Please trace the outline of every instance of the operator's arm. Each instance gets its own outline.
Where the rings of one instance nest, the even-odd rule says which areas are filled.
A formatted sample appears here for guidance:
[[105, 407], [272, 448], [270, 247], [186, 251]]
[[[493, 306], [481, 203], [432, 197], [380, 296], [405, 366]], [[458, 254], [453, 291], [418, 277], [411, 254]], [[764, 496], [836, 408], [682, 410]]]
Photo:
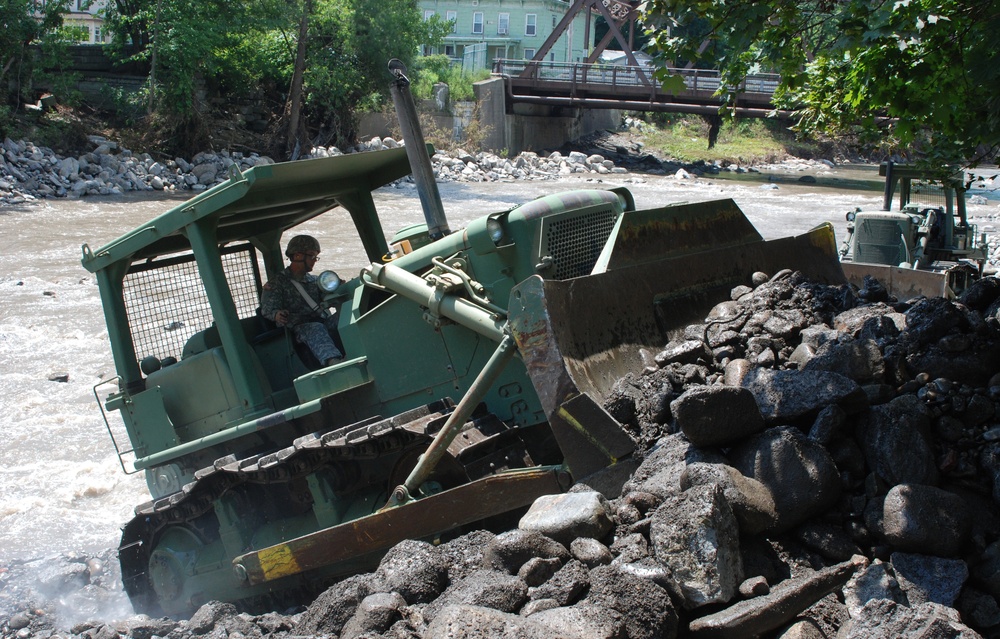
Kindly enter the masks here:
[[262, 316], [274, 322], [279, 326], [284, 326], [288, 320], [288, 314], [287, 305], [280, 279], [275, 278], [264, 285], [261, 297], [261, 312]]

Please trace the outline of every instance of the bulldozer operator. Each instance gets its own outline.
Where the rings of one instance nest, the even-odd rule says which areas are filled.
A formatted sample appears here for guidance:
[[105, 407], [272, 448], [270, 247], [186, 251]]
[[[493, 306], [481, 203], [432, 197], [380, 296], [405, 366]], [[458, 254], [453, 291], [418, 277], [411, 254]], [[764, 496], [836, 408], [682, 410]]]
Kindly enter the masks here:
[[285, 254], [290, 261], [289, 266], [279, 272], [264, 285], [261, 300], [261, 315], [278, 326], [289, 328], [297, 342], [305, 345], [321, 365], [329, 366], [343, 359], [343, 354], [336, 344], [333, 337], [336, 333], [336, 316], [318, 302], [322, 299], [317, 277], [310, 274], [319, 258], [320, 244], [314, 237], [307, 235], [296, 235], [287, 243]]

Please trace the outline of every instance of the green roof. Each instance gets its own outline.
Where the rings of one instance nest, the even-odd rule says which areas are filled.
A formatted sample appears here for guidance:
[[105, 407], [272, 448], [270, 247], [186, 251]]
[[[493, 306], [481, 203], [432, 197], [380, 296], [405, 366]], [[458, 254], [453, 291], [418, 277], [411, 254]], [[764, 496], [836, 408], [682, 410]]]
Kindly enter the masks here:
[[410, 174], [410, 167], [404, 147], [390, 150], [256, 166], [241, 173], [235, 164], [229, 168], [229, 177], [226, 181], [179, 205], [96, 250], [83, 246], [83, 266], [92, 273], [122, 260], [132, 261], [186, 250], [190, 245], [183, 232], [185, 227], [196, 221], [214, 217], [220, 244], [248, 238], [269, 231], [284, 231], [358, 196], [369, 199], [371, 191]]

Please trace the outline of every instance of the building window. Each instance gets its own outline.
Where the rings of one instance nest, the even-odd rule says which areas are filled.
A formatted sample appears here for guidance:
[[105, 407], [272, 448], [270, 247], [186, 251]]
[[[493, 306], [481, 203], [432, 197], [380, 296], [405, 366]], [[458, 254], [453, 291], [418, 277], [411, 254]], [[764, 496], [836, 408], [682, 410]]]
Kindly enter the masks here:
[[483, 34], [484, 30], [484, 16], [483, 12], [475, 12], [473, 16], [473, 21], [472, 34]]
[[524, 48], [524, 60], [532, 60], [535, 56], [536, 50], [532, 48]]
[[497, 31], [498, 35], [506, 35], [509, 33], [509, 29], [510, 13], [500, 13], [498, 17], [498, 24]]
[[456, 57], [456, 50], [455, 45], [450, 45], [446, 44], [444, 48], [445, 48], [445, 55], [452, 58]]
[[536, 30], [537, 14], [526, 14], [525, 31], [525, 36], [536, 36]]
[[446, 11], [446, 17], [447, 21], [451, 23], [451, 33], [457, 33], [457, 11]]
[[554, 30], [557, 25], [557, 16], [556, 14], [552, 14], [551, 19], [552, 23], [552, 27]]
[[435, 10], [424, 10], [423, 15], [424, 20], [427, 21], [431, 19], [435, 14]]

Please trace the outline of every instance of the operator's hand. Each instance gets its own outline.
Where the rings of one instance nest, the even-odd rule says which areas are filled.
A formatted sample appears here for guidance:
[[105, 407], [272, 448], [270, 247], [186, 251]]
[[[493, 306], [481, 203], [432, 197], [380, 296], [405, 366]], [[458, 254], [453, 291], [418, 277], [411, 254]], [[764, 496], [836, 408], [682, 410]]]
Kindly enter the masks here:
[[280, 327], [285, 326], [289, 319], [289, 310], [280, 310], [275, 313], [274, 321], [276, 325]]

